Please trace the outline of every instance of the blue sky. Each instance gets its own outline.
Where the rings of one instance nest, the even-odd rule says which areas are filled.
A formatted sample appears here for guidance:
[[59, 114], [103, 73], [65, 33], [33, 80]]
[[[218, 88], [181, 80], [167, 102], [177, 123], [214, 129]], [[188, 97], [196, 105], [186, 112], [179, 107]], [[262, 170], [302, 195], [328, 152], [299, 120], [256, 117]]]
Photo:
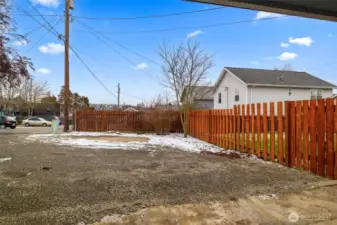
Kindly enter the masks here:
[[[156, 62], [161, 63], [158, 53], [158, 47], [164, 40], [170, 44], [178, 44], [189, 39], [198, 41], [207, 52], [214, 55], [215, 66], [210, 70], [209, 80], [215, 82], [221, 70], [225, 66], [264, 68], [270, 69], [290, 63], [296, 71], [305, 71], [337, 85], [337, 23], [289, 16], [276, 19], [208, 28], [196, 28], [165, 32], [123, 34], [123, 32], [198, 26], [278, 16], [273, 14], [249, 10], [224, 7], [223, 9], [180, 16], [150, 19], [126, 20], [79, 20], [110, 37], [132, 50]], [[154, 77], [161, 77], [161, 67], [138, 56], [107, 40], [109, 44], [130, 61], [127, 61], [83, 28], [77, 21], [71, 23], [71, 33], [70, 44], [81, 56], [91, 69], [110, 90], [117, 94], [117, 83], [121, 83], [121, 103], [135, 104], [144, 100], [148, 100], [161, 93], [165, 90]], [[100, 0], [92, 1], [76, 0], [75, 10], [71, 12], [74, 16], [97, 17], [132, 17], [181, 12], [213, 8], [217, 6], [174, 0], [157, 1], [153, 0]], [[29, 44], [23, 45], [13, 43], [23, 54], [31, 57], [36, 69], [35, 76], [38, 80], [45, 80], [49, 82], [52, 93], [57, 95], [64, 80], [64, 64], [63, 43], [49, 32], [34, 49], [30, 49], [46, 32], [46, 28], [41, 28], [28, 36]], [[99, 103], [116, 104], [116, 98], [103, 89], [72, 53], [70, 61], [71, 91], [88, 96], [91, 103]], [[42, 14], [62, 14], [64, 9], [64, 0], [15, 0], [23, 7], [32, 14], [36, 14], [35, 10], [26, 2], [31, 1]], [[19, 31], [25, 33], [39, 26], [37, 22], [27, 16], [15, 15]], [[60, 22], [55, 28], [59, 33], [64, 34], [64, 23]], [[53, 24], [58, 20], [54, 17], [45, 17]], [[13, 9], [13, 13], [23, 13], [17, 9]], [[44, 23], [41, 18], [36, 18]]]

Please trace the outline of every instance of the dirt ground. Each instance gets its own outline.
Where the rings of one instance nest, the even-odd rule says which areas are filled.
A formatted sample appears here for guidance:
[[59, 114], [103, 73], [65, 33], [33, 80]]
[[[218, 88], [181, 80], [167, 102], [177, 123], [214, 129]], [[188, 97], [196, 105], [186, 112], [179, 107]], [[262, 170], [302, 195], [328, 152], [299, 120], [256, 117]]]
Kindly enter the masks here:
[[[215, 210], [215, 206], [222, 205], [218, 211], [226, 211], [227, 204], [237, 204], [238, 209], [242, 207], [241, 202], [246, 201], [252, 196], [275, 196], [290, 195], [294, 193], [301, 193], [308, 188], [312, 182], [325, 181], [325, 179], [297, 170], [281, 167], [276, 164], [264, 164], [258, 161], [243, 159], [230, 159], [223, 157], [186, 152], [175, 149], [158, 147], [157, 152], [90, 149], [51, 145], [34, 142], [26, 142], [25, 137], [31, 132], [24, 129], [17, 129], [16, 131], [0, 132], [0, 158], [12, 157], [10, 161], [0, 162], [0, 224], [30, 224], [34, 225], [77, 224], [92, 224], [115, 214], [129, 216], [124, 217], [125, 221], [113, 222], [106, 224], [194, 224], [185, 220], [179, 223], [175, 220], [166, 219], [158, 222], [148, 223], [135, 220], [131, 223], [131, 218], [143, 218], [146, 214], [149, 219], [158, 213], [158, 208], [172, 210], [177, 213], [187, 212], [184, 207], [195, 206], [200, 215], [204, 218], [208, 218]], [[232, 217], [233, 224], [251, 224], [253, 220], [245, 217]], [[267, 216], [260, 224], [275, 224], [263, 222], [269, 221]], [[216, 224], [206, 222], [202, 223], [198, 220], [199, 224]], [[128, 223], [125, 223], [126, 219], [130, 219]], [[168, 215], [165, 210], [164, 217]], [[194, 214], [189, 217], [191, 221]], [[262, 212], [259, 218], [263, 218]]]

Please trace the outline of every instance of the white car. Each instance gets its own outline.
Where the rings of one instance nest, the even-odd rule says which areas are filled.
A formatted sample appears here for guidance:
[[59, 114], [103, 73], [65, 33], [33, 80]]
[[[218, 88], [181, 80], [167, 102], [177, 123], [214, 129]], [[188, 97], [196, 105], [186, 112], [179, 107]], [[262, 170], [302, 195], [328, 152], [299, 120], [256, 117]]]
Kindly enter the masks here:
[[23, 120], [22, 124], [27, 127], [30, 126], [42, 126], [46, 127], [47, 126], [51, 126], [52, 124], [53, 123], [42, 118], [36, 117], [31, 117], [25, 120]]

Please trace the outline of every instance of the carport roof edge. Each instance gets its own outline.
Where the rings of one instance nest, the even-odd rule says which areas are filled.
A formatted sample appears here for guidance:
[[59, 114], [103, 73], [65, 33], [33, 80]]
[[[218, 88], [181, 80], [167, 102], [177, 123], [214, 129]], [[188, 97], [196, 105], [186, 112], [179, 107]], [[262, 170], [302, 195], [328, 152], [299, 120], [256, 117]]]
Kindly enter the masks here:
[[313, 0], [309, 1], [297, 0], [254, 0], [256, 1], [248, 0], [183, 0], [186, 1], [196, 2], [220, 5], [239, 8], [264, 11], [282, 14], [304, 17], [324, 20], [333, 21], [337, 22], [337, 5], [335, 0]]

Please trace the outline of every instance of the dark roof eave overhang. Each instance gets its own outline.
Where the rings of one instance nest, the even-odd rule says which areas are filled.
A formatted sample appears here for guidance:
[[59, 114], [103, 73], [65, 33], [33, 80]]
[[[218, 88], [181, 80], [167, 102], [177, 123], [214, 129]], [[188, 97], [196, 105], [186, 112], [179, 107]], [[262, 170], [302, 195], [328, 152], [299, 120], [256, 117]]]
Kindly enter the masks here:
[[311, 18], [324, 20], [333, 21], [337, 22], [337, 4], [331, 4], [330, 10], [326, 10], [314, 7], [310, 7], [306, 5], [306, 1], [302, 1], [296, 4], [297, 5], [288, 3], [290, 1], [286, 1], [278, 0], [280, 1], [257, 0], [251, 1], [253, 0], [184, 0], [189, 1], [219, 5], [256, 10], [271, 12], [282, 14]]

